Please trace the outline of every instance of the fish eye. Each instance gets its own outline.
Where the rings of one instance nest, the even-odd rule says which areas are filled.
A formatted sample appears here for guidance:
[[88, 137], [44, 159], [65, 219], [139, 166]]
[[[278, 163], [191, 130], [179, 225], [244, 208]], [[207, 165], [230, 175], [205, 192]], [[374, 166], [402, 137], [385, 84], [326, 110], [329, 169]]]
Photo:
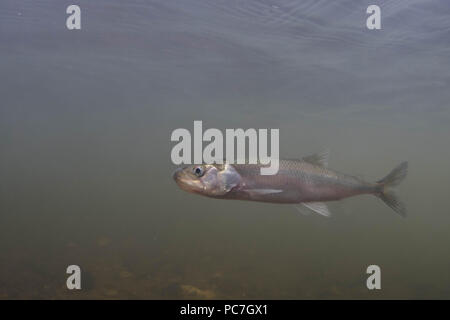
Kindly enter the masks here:
[[196, 167], [194, 167], [193, 171], [196, 176], [200, 177], [202, 176], [204, 172], [202, 168], [198, 166]]

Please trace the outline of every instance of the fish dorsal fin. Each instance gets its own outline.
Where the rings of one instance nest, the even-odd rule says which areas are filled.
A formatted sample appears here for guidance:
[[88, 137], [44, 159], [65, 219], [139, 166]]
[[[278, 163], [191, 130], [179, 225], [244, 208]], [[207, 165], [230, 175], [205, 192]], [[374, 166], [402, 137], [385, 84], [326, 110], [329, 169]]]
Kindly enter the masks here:
[[319, 214], [328, 217], [330, 217], [331, 214], [326, 204], [321, 202], [308, 202], [306, 203], [302, 203], [302, 205]]
[[316, 165], [323, 167], [328, 167], [329, 151], [327, 148], [326, 150], [322, 151], [323, 152], [313, 154], [313, 155], [308, 156], [301, 158], [304, 160], [303, 161]]

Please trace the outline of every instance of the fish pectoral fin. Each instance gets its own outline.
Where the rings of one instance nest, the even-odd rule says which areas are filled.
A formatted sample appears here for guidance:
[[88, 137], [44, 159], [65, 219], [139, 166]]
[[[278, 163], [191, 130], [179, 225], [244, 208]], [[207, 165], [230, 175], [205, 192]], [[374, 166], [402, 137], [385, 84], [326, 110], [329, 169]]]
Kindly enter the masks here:
[[283, 192], [283, 190], [279, 189], [249, 189], [245, 191], [247, 192], [247, 193], [255, 195], [261, 195], [274, 194]]
[[328, 167], [329, 153], [330, 153], [328, 149], [325, 150], [321, 152], [308, 156], [302, 158], [303, 161], [316, 165], [324, 167]]
[[302, 205], [319, 214], [330, 218], [331, 214], [326, 204], [321, 202], [305, 202], [307, 203], [302, 203]]

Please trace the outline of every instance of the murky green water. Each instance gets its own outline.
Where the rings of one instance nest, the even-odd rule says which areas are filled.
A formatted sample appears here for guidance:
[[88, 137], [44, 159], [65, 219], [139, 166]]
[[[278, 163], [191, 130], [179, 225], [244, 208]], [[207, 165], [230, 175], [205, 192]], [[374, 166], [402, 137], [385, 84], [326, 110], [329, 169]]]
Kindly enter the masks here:
[[[119, 1], [81, 1], [82, 30], [66, 30], [66, 4], [59, 1], [1, 1], [0, 10], [0, 299], [32, 298], [57, 299], [86, 298], [174, 298], [369, 299], [450, 298], [450, 212], [447, 195], [450, 181], [448, 140], [450, 132], [450, 5], [445, 1], [381, 1], [382, 30], [370, 31], [365, 28], [366, 8], [372, 1], [219, 1]], [[293, 206], [208, 199], [182, 192], [172, 180], [170, 132], [180, 127], [192, 130], [194, 120], [203, 120], [204, 128], [280, 128], [280, 155], [290, 158], [304, 156], [328, 147], [331, 151], [330, 167], [375, 181], [404, 159], [410, 162], [410, 172], [398, 192], [408, 208], [408, 218], [402, 219], [375, 197], [362, 196], [331, 204], [332, 218], [300, 214]], [[74, 292], [66, 289], [66, 266], [75, 264], [82, 268], [82, 291]], [[370, 292], [366, 287], [366, 268], [373, 263], [382, 267], [382, 290]]]

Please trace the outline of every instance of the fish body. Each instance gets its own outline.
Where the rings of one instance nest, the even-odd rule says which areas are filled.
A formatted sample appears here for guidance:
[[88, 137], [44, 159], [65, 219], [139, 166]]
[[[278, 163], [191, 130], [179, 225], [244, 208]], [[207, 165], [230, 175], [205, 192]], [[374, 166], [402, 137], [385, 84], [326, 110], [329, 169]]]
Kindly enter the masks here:
[[313, 202], [332, 201], [360, 194], [374, 193], [377, 188], [377, 184], [367, 183], [355, 177], [339, 173], [332, 170], [303, 161], [297, 160], [280, 160], [278, 173], [275, 175], [260, 175], [259, 172], [261, 166], [248, 164], [246, 165], [238, 164], [232, 165], [237, 174], [241, 177], [240, 183], [229, 191], [224, 198], [233, 199], [248, 200], [281, 203], [292, 203]]
[[398, 213], [404, 216], [406, 212], [404, 207], [389, 187], [397, 185], [406, 175], [407, 163], [402, 163], [384, 178], [376, 182], [367, 182], [357, 177], [332, 170], [327, 167], [327, 153], [317, 154], [298, 160], [280, 160], [278, 173], [274, 175], [260, 175], [261, 164], [230, 164], [194, 165], [179, 169], [174, 174], [174, 179], [181, 188], [189, 192], [195, 193], [214, 198], [244, 200], [277, 203], [301, 204], [323, 215], [330, 215], [324, 202], [337, 200], [363, 194], [372, 194], [379, 197]]

